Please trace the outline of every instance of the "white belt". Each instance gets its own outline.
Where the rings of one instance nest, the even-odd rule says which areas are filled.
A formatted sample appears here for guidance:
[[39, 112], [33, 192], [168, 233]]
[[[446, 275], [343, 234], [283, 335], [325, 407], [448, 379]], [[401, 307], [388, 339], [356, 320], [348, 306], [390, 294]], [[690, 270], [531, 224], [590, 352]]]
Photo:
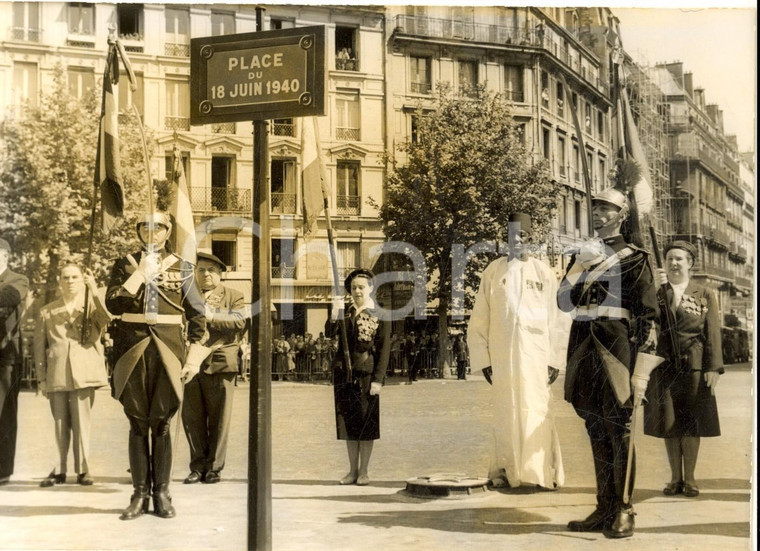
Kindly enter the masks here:
[[574, 320], [578, 317], [591, 318], [604, 318], [622, 319], [631, 320], [631, 314], [629, 310], [625, 308], [601, 305], [595, 306], [580, 306], [570, 313]]
[[146, 318], [145, 314], [126, 313], [121, 316], [121, 322], [132, 323], [136, 323], [154, 325], [154, 324], [169, 325], [182, 325], [183, 321], [183, 315], [163, 314], [159, 314]]

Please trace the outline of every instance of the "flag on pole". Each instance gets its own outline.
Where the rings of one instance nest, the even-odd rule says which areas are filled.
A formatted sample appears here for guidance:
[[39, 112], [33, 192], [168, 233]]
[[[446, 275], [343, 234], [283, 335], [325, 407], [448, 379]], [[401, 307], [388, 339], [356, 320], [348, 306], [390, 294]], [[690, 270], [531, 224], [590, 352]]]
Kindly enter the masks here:
[[304, 225], [304, 235], [308, 236], [315, 231], [317, 219], [324, 210], [325, 200], [328, 196], [326, 181], [319, 143], [317, 121], [315, 117], [302, 118], [302, 190]]
[[195, 264], [197, 250], [195, 234], [195, 228], [189, 192], [185, 175], [182, 156], [175, 147], [172, 176], [172, 199], [169, 209], [169, 214], [174, 218], [174, 229], [172, 243], [175, 252], [188, 261]]
[[108, 234], [116, 223], [116, 219], [123, 216], [124, 202], [120, 161], [118, 129], [118, 109], [117, 90], [113, 89], [113, 84], [117, 84], [119, 71], [118, 64], [117, 50], [116, 46], [111, 46], [104, 71], [102, 101], [95, 171], [95, 187], [100, 190], [101, 202], [101, 216], [103, 233]]
[[625, 125], [625, 145], [629, 158], [633, 159], [640, 168], [640, 175], [638, 181], [633, 184], [632, 193], [638, 209], [639, 216], [647, 215], [651, 213], [654, 203], [654, 197], [651, 182], [651, 178], [645, 153], [639, 138], [638, 131], [634, 121], [628, 97], [625, 88], [621, 87], [622, 102], [624, 107]]

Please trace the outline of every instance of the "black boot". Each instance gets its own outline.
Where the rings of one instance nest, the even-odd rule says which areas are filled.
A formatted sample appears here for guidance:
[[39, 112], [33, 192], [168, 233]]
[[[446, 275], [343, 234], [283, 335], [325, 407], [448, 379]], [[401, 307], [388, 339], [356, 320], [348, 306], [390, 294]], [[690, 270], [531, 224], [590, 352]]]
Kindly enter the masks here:
[[586, 518], [582, 520], [572, 521], [568, 524], [568, 530], [576, 532], [599, 532], [604, 530], [611, 524], [612, 518], [609, 508], [606, 504], [598, 504], [596, 509]]
[[137, 435], [130, 433], [129, 438], [129, 455], [130, 471], [132, 476], [134, 491], [131, 497], [129, 506], [122, 513], [121, 520], [130, 520], [136, 518], [149, 510], [149, 497], [150, 493], [149, 478], [149, 459], [148, 440], [147, 436]]
[[153, 436], [153, 495], [154, 511], [156, 515], [162, 518], [172, 518], [176, 516], [176, 512], [171, 502], [172, 500], [169, 491], [169, 485], [171, 473], [172, 453], [170, 434], [161, 434]]
[[613, 521], [609, 527], [604, 529], [604, 536], [610, 538], [622, 538], [631, 537], [634, 532], [635, 521], [634, 520], [635, 514], [631, 505], [621, 505], [614, 517]]

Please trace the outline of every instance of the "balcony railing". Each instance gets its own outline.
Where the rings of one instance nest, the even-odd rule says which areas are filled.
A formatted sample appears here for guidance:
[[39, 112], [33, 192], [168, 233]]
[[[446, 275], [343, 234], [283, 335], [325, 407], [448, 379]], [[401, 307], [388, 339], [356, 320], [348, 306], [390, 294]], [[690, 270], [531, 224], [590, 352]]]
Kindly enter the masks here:
[[164, 53], [166, 56], [179, 57], [190, 57], [190, 44], [174, 43], [165, 43]]
[[[475, 23], [459, 20], [434, 18], [422, 16], [404, 15], [396, 15], [395, 33], [399, 33], [447, 39], [458, 39], [504, 45], [532, 46], [542, 48], [567, 64], [577, 73], [581, 73], [580, 52], [564, 51], [564, 59], [563, 52], [557, 50], [553, 31], [547, 28], [541, 29]], [[608, 85], [606, 81], [598, 76], [595, 71], [588, 71], [582, 77], [589, 83], [604, 93], [608, 92]]]
[[277, 193], [273, 192], [271, 195], [271, 214], [296, 214], [296, 193]]
[[291, 123], [286, 123], [272, 122], [272, 132], [274, 136], [292, 137], [296, 137], [296, 125]]
[[251, 190], [244, 189], [217, 187], [191, 187], [189, 190], [191, 197], [191, 204], [194, 211], [199, 212], [217, 212], [221, 211], [234, 212], [249, 212], [251, 209]]
[[233, 122], [226, 122], [224, 123], [216, 123], [212, 124], [210, 129], [211, 133], [224, 134], [236, 134], [236, 124]]
[[431, 84], [426, 82], [410, 82], [410, 89], [412, 93], [421, 94], [429, 94], [431, 91]]
[[520, 103], [524, 102], [524, 92], [520, 90], [521, 91], [513, 91], [509, 90], [504, 92], [504, 97], [509, 100], [513, 102]]
[[704, 272], [709, 275], [715, 276], [730, 280], [735, 278], [729, 269], [725, 268], [712, 264], [707, 264], [707, 262], [704, 266]]
[[37, 43], [41, 42], [43, 30], [38, 28], [14, 27], [9, 28], [9, 39], [13, 41], [20, 41], [33, 42]]
[[167, 116], [165, 119], [165, 129], [167, 130], [190, 131], [190, 117], [171, 117]]
[[295, 267], [285, 266], [272, 266], [272, 278], [279, 279], [295, 279]]
[[753, 286], [753, 280], [742, 276], [735, 276], [735, 282], [736, 286], [751, 290]]
[[337, 209], [337, 215], [360, 215], [360, 196], [348, 195], [339, 195], [336, 197]]
[[336, 127], [336, 139], [340, 140], [353, 141], [360, 141], [360, 128]]
[[336, 70], [351, 71], [359, 71], [359, 61], [354, 58], [343, 58], [336, 55], [335, 62]]

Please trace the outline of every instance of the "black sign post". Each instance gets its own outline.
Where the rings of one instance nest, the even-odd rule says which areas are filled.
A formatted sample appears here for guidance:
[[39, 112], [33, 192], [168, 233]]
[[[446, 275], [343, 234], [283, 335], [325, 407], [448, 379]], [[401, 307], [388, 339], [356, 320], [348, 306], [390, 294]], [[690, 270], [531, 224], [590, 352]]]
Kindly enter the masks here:
[[269, 281], [271, 275], [269, 233], [268, 145], [267, 124], [268, 119], [325, 115], [325, 26], [309, 27], [263, 32], [264, 8], [256, 7], [256, 29], [260, 32], [191, 39], [191, 124], [196, 125], [222, 122], [253, 121], [253, 155], [252, 248], [259, 253], [253, 255], [251, 304], [252, 312], [249, 340], [251, 347], [251, 378], [249, 416], [248, 480], [248, 549], [266, 551], [272, 548], [271, 485], [271, 297]]

